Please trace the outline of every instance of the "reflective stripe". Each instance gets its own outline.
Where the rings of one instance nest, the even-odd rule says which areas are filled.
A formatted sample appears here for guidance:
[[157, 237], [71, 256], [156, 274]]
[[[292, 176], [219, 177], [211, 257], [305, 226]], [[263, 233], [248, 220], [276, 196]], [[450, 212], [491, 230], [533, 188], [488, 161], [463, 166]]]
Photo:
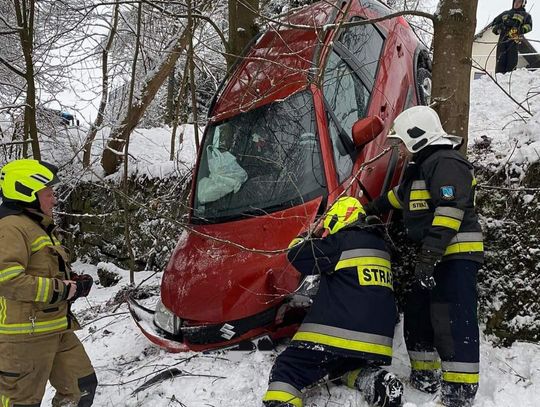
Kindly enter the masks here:
[[418, 181], [413, 181], [411, 188], [411, 190], [427, 190], [427, 186], [425, 180], [416, 180]]
[[338, 262], [335, 268], [336, 271], [345, 268], [353, 267], [370, 266], [378, 266], [390, 269], [391, 265], [390, 261], [383, 258], [377, 257], [358, 257], [356, 258], [352, 258], [344, 260]]
[[1, 407], [10, 407], [10, 398], [6, 396], [2, 395], [0, 395], [0, 403]]
[[393, 207], [397, 209], [401, 209], [402, 207], [401, 203], [400, 202], [397, 197], [396, 192], [395, 194], [394, 190], [390, 190], [387, 194], [387, 197], [390, 203]]
[[440, 206], [435, 209], [434, 213], [435, 217], [439, 215], [449, 217], [462, 221], [464, 216], [464, 211], [458, 208], [444, 206]]
[[457, 243], [449, 245], [443, 255], [448, 255], [460, 253], [479, 252], [484, 252], [484, 247], [483, 242], [460, 242], [462, 243]]
[[387, 356], [392, 357], [392, 344], [393, 338], [386, 337], [381, 335], [370, 334], [317, 324], [309, 323], [301, 325], [298, 331], [293, 338], [293, 341], [304, 341], [331, 346], [338, 348]]
[[9, 267], [0, 271], [0, 282], [2, 282], [10, 280], [14, 278], [21, 273], [24, 272], [24, 268], [22, 266], [18, 265], [16, 266]]
[[456, 244], [454, 243], [471, 242], [482, 242], [483, 240], [483, 234], [480, 232], [460, 232], [453, 237], [449, 243], [449, 245]]
[[5, 322], [5, 321], [7, 313], [7, 302], [5, 297], [0, 297], [0, 324], [6, 323]]
[[293, 386], [288, 383], [277, 381], [269, 383], [268, 391], [281, 391], [286, 392], [298, 398], [302, 398], [302, 392]]
[[34, 301], [39, 302], [47, 302], [49, 296], [51, 281], [51, 279], [42, 277], [37, 277], [38, 281], [36, 292], [36, 296]]
[[31, 250], [32, 252], [36, 252], [47, 246], [52, 246], [53, 244], [51, 240], [48, 236], [39, 236], [31, 245]]
[[302, 407], [302, 393], [290, 384], [283, 382], [270, 382], [268, 389], [263, 398], [263, 401], [278, 401], [284, 403], [288, 403], [293, 405], [296, 407]]
[[439, 360], [439, 356], [437, 352], [427, 352], [413, 351], [409, 351], [408, 353], [411, 360], [428, 361], [432, 361]]
[[433, 219], [432, 226], [439, 226], [448, 228], [457, 231], [460, 229], [461, 225], [461, 220], [458, 220], [450, 217], [444, 216], [435, 216]]
[[517, 13], [512, 16], [513, 19], [518, 21], [522, 23], [524, 22], [524, 16], [523, 16], [520, 14]]
[[479, 381], [479, 373], [461, 373], [447, 372], [443, 372], [443, 380], [449, 382], [456, 383], [477, 384]]
[[411, 360], [411, 368], [414, 370], [437, 370], [441, 368], [441, 361], [438, 360], [434, 361], [429, 361]]
[[57, 319], [48, 321], [44, 321], [36, 322], [33, 325], [31, 322], [27, 323], [15, 324], [0, 324], [0, 334], [8, 334], [10, 335], [19, 334], [42, 333], [55, 331], [60, 330], [67, 329], [68, 325], [67, 317], [62, 317]]
[[479, 363], [452, 362], [442, 362], [442, 367], [443, 371], [447, 371], [467, 373], [479, 373]]
[[429, 191], [427, 190], [411, 190], [410, 195], [410, 199], [411, 201], [416, 200], [424, 200], [431, 199], [431, 196]]
[[346, 383], [347, 387], [355, 389], [356, 388], [355, 384], [358, 377], [361, 371], [361, 369], [356, 369], [345, 374], [345, 379], [341, 379]]
[[531, 31], [532, 29], [532, 27], [528, 24], [526, 24], [522, 26], [522, 29], [524, 33], [527, 33]]
[[53, 237], [52, 241], [49, 236], [44, 235], [40, 236], [36, 239], [34, 241], [31, 245], [31, 250], [32, 252], [36, 252], [47, 246], [59, 246], [61, 245], [60, 241], [53, 236]]
[[356, 258], [361, 257], [377, 257], [385, 259], [389, 261], [390, 259], [390, 254], [384, 250], [372, 249], [354, 249], [350, 250], [343, 251], [340, 257], [340, 261], [348, 259]]

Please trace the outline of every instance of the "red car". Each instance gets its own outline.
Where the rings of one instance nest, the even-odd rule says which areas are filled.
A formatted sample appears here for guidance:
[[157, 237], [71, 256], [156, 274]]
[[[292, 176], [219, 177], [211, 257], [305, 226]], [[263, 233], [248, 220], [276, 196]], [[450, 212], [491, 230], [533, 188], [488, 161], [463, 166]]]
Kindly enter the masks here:
[[303, 310], [287, 303], [300, 286], [299, 275], [287, 262], [285, 251], [291, 239], [305, 231], [343, 191], [366, 202], [378, 196], [399, 182], [406, 155], [387, 141], [386, 136], [395, 117], [407, 107], [426, 102], [430, 89], [430, 59], [409, 25], [402, 17], [364, 25], [361, 21], [390, 14], [391, 10], [378, 0], [331, 3], [323, 1], [295, 11], [258, 37], [221, 87], [214, 101], [195, 169], [189, 226], [180, 240], [163, 275], [160, 301], [153, 312], [130, 300], [130, 309], [137, 324], [151, 341], [171, 351], [206, 350], [233, 346], [262, 337], [272, 340], [293, 334], [303, 315]]

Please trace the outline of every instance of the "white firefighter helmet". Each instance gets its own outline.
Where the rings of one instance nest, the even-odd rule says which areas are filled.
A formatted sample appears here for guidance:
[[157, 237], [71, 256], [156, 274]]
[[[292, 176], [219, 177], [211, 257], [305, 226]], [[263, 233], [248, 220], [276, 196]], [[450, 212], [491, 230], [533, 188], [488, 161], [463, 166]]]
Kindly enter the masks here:
[[445, 132], [443, 128], [438, 114], [431, 108], [427, 106], [414, 106], [404, 111], [394, 120], [393, 127], [387, 138], [396, 138], [401, 140], [409, 152], [415, 153], [430, 145], [451, 145], [454, 147], [460, 145], [462, 141], [461, 137], [450, 135]]

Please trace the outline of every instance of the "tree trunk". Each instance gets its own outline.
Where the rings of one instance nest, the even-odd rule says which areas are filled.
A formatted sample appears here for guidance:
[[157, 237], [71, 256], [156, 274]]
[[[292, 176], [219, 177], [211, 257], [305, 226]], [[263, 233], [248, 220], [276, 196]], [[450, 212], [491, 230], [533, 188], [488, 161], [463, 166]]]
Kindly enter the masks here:
[[87, 135], [83, 149], [83, 168], [89, 167], [91, 158], [91, 147], [96, 135], [104, 120], [105, 110], [108, 102], [109, 88], [109, 74], [108, 61], [109, 53], [112, 47], [114, 39], [117, 29], [119, 13], [119, 7], [118, 0], [116, 0], [113, 15], [111, 28], [108, 37], [106, 45], [102, 52], [102, 95], [96, 119], [92, 125]]
[[259, 0], [229, 0], [228, 7], [229, 37], [228, 41], [230, 53], [227, 56], [227, 63], [229, 68], [233, 65], [244, 49], [258, 32], [258, 27], [255, 20], [259, 15]]
[[127, 112], [112, 132], [106, 147], [103, 152], [101, 163], [107, 175], [115, 172], [118, 167], [127, 136], [136, 126], [147, 108], [150, 104], [159, 89], [174, 67], [183, 50], [187, 47], [189, 39], [189, 28], [185, 28], [176, 40], [166, 52], [167, 56], [156, 70], [154, 75], [144, 84], [140, 92], [141, 98], [136, 100], [129, 106]]
[[[33, 49], [35, 0], [29, 0], [27, 5], [26, 0], [14, 0], [14, 4], [19, 31], [19, 37], [25, 61], [25, 78], [27, 87], [26, 92], [24, 118], [24, 140], [31, 140], [33, 158], [39, 160], [41, 158], [36, 119], [36, 90], [34, 76]], [[26, 144], [25, 142], [23, 149], [25, 158], [27, 155]]]
[[463, 137], [465, 141], [461, 152], [466, 151], [468, 133], [469, 115], [470, 87], [471, 61], [472, 47], [476, 24], [476, 15], [478, 0], [440, 0], [438, 12], [434, 21], [434, 36], [433, 83], [432, 98], [436, 103], [435, 107], [441, 118], [444, 128], [449, 133]]

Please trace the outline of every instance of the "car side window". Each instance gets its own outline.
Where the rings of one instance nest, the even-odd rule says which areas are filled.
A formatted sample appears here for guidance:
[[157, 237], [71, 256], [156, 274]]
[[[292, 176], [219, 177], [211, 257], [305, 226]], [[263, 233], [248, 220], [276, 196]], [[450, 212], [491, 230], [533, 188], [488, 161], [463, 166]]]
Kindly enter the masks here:
[[[357, 67], [361, 72], [361, 76], [367, 78], [367, 86], [371, 89], [375, 81], [379, 60], [384, 44], [384, 39], [373, 25], [369, 24], [365, 25], [353, 26], [346, 29], [342, 34], [339, 40], [354, 57], [353, 61], [350, 61], [351, 65]], [[360, 18], [355, 17], [351, 21], [360, 21]]]
[[334, 149], [334, 156], [340, 181], [351, 175], [353, 160], [350, 153], [354, 147], [352, 135], [352, 128], [355, 122], [364, 116], [370, 95], [368, 90], [350, 68], [336, 52], [332, 52], [326, 65], [323, 86], [323, 91], [328, 112], [329, 129]]

